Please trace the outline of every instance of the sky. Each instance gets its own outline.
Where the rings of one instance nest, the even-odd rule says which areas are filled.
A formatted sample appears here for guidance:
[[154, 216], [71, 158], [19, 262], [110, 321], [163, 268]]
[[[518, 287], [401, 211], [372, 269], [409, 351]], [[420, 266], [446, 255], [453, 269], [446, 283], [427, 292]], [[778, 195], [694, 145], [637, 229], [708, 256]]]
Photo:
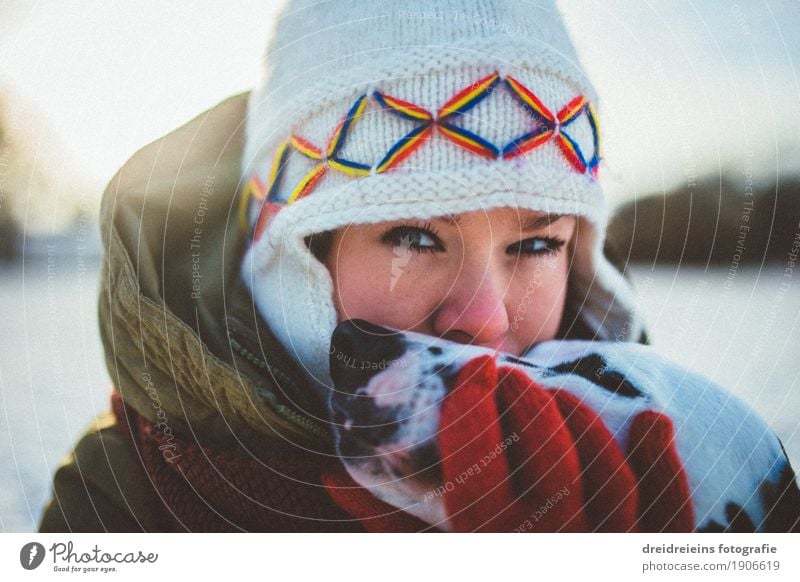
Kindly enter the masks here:
[[[565, 0], [560, 3], [584, 63], [597, 88], [606, 168], [602, 179], [613, 204], [680, 185], [696, 175], [740, 175], [747, 165], [763, 185], [800, 169], [800, 39], [800, 4], [795, 0], [770, 1], [606, 0]], [[57, 168], [66, 199], [77, 190], [94, 204], [113, 173], [134, 151], [230, 95], [250, 89], [258, 79], [261, 58], [281, 1], [212, 2], [196, 0], [103, 2], [98, 0], [65, 1], [0, 0], [0, 91], [17, 102], [15, 126], [21, 135], [34, 134], [34, 148], [43, 172]], [[42, 121], [31, 124], [32, 113]]]
[[779, 176], [800, 170], [800, 44], [800, 4], [796, 0], [739, 2], [727, 1], [592, 1], [570, 0], [562, 4], [586, 66], [600, 93], [607, 167], [610, 189], [623, 198], [685, 181], [694, 173], [735, 176], [752, 166], [756, 182], [768, 184]]
[[[98, 203], [104, 186], [122, 163], [139, 148], [185, 122], [226, 97], [250, 88], [257, 80], [260, 62], [274, 17], [275, 3], [244, 1], [234, 3], [191, 1], [156, 2], [149, 0], [110, 2], [87, 0], [65, 2], [50, 0], [30, 1], [0, 0], [0, 92], [12, 93], [16, 112], [17, 133], [34, 142], [40, 168], [58, 168], [58, 195], [66, 212], [70, 197], [87, 197], [90, 207]], [[44, 118], [36, 127], [30, 127], [30, 120], [40, 115]]]

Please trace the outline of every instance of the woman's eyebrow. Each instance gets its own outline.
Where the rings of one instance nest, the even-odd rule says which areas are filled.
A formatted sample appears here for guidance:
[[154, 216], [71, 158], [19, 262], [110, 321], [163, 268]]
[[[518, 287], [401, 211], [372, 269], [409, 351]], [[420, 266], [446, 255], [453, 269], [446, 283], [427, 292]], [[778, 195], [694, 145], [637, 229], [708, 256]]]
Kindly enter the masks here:
[[532, 217], [523, 222], [522, 229], [524, 232], [535, 231], [550, 225], [561, 219], [565, 215], [557, 214], [545, 214], [533, 217]]
[[[554, 214], [542, 214], [530, 217], [523, 221], [522, 226], [522, 231], [525, 232], [535, 231], [550, 225], [561, 219], [564, 215], [552, 213]], [[446, 214], [438, 218], [452, 225], [457, 226], [461, 224], [461, 215]]]

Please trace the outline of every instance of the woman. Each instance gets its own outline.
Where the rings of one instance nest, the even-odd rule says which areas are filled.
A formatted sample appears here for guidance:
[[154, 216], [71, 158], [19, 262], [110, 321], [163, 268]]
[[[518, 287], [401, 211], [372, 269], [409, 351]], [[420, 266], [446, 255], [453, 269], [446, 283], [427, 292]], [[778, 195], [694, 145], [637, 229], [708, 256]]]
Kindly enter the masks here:
[[290, 2], [279, 21], [267, 61], [265, 81], [252, 95], [233, 98], [136, 154], [119, 172], [105, 193], [102, 211], [106, 250], [100, 306], [101, 328], [114, 387], [113, 414], [99, 419], [54, 478], [54, 499], [43, 515], [41, 531], [253, 531], [361, 531], [363, 526], [333, 501], [320, 478], [339, 467], [328, 429], [327, 401], [331, 388], [328, 352], [332, 331], [339, 320], [358, 318], [521, 355], [540, 342], [559, 337], [632, 341], [643, 338], [627, 282], [604, 256], [605, 202], [597, 177], [601, 159], [594, 96], [555, 7], [516, 2], [446, 2], [431, 13], [424, 3], [308, 2]]
[[[292, 2], [282, 14], [269, 50], [263, 82], [249, 100], [243, 170], [247, 183], [244, 213], [252, 242], [244, 261], [244, 277], [261, 316], [319, 388], [317, 399], [324, 410], [329, 381], [326, 354], [336, 321], [361, 315], [374, 322], [488, 345], [494, 342], [520, 354], [534, 343], [555, 337], [565, 306], [577, 327], [563, 332], [598, 340], [637, 341], [641, 333], [629, 285], [601, 253], [607, 220], [604, 194], [597, 180], [600, 158], [595, 92], [579, 62], [554, 3], [444, 2], [433, 11], [423, 2], [404, 3], [402, 8], [384, 4]], [[536, 288], [535, 313], [519, 313], [526, 287]], [[481, 333], [463, 326], [493, 314]], [[562, 253], [551, 269], [545, 269], [547, 250]], [[538, 228], [524, 229], [539, 218]]]

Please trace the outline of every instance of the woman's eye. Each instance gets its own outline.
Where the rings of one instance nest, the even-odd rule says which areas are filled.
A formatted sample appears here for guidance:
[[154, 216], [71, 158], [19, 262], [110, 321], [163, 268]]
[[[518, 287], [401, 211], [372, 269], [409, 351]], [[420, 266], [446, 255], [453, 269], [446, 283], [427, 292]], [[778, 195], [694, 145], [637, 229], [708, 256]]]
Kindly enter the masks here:
[[418, 252], [430, 252], [444, 250], [435, 233], [428, 228], [408, 226], [401, 226], [392, 228], [382, 236], [382, 242], [401, 249], [411, 249]]
[[558, 253], [565, 243], [565, 241], [556, 238], [544, 237], [531, 238], [520, 241], [510, 246], [508, 250], [509, 254], [518, 255], [539, 255], [554, 254]]

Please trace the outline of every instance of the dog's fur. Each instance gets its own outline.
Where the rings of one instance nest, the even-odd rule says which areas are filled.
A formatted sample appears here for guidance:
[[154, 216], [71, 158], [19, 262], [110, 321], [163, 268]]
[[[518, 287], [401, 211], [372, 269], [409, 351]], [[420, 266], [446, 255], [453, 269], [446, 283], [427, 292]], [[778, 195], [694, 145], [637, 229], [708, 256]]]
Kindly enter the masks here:
[[330, 403], [338, 451], [351, 477], [382, 500], [443, 529], [448, 529], [443, 503], [436, 492], [442, 481], [437, 443], [440, 406], [458, 372], [469, 360], [489, 354], [494, 356], [498, 367], [513, 366], [522, 370], [544, 388], [564, 388], [597, 412], [625, 451], [630, 424], [640, 411], [651, 410], [665, 414], [674, 423], [676, 448], [687, 475], [695, 511], [697, 531], [756, 531], [797, 529], [800, 518], [800, 491], [782, 445], [774, 432], [743, 403], [707, 379], [666, 360], [649, 347], [630, 343], [571, 341], [549, 341], [538, 345], [522, 358], [414, 333], [401, 333], [358, 320], [341, 323], [332, 337], [331, 364], [335, 387]]

